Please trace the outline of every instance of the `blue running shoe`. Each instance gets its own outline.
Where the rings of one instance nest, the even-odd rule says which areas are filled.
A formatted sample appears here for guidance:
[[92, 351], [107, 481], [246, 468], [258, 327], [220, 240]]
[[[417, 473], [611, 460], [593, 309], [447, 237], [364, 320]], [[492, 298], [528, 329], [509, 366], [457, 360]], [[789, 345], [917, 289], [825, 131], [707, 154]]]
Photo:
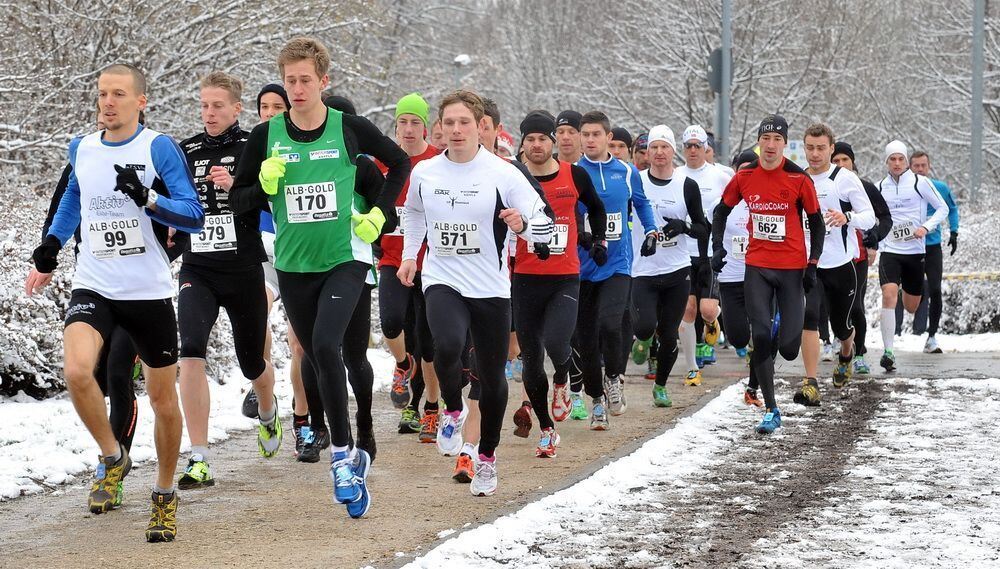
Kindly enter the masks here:
[[511, 371], [513, 380], [518, 383], [522, 383], [523, 373], [523, 364], [522, 360], [520, 356], [511, 361]]
[[778, 337], [780, 326], [780, 321], [781, 319], [780, 312], [776, 312], [774, 316], [772, 321], [771, 336], [772, 342], [776, 341]]
[[371, 503], [369, 493], [367, 489], [366, 480], [369, 470], [371, 462], [370, 455], [366, 450], [358, 448], [355, 454], [356, 455], [353, 468], [355, 477], [355, 482], [360, 490], [360, 497], [356, 500], [347, 503], [346, 505], [349, 516], [355, 519], [363, 517], [368, 511]]
[[505, 376], [508, 381], [512, 380], [513, 378], [513, 369], [511, 361], [507, 361], [505, 365]]
[[358, 457], [352, 456], [349, 452], [343, 451], [333, 452], [331, 468], [331, 477], [334, 483], [334, 497], [337, 502], [346, 504], [352, 502], [361, 498], [362, 492], [356, 481], [355, 463]]
[[756, 432], [760, 434], [771, 434], [778, 428], [781, 426], [780, 409], [776, 408], [767, 412], [766, 412], [762, 421], [756, 428]]

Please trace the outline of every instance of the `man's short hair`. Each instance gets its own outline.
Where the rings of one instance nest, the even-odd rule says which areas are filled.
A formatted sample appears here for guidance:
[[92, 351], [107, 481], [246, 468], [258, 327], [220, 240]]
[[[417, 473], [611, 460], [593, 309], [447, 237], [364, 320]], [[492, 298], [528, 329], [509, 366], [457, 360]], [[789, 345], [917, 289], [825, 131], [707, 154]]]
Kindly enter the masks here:
[[822, 123], [814, 123], [805, 130], [803, 139], [808, 136], [815, 137], [827, 137], [832, 147], [836, 142], [832, 129], [828, 126]]
[[492, 99], [487, 97], [483, 97], [484, 109], [485, 116], [490, 117], [493, 122], [493, 128], [499, 128], [501, 121], [499, 109], [497, 103]]
[[465, 90], [458, 90], [446, 96], [442, 100], [439, 106], [439, 114], [438, 123], [443, 116], [443, 112], [446, 107], [457, 103], [462, 104], [472, 112], [474, 117], [477, 122], [481, 120], [485, 115], [485, 104], [482, 98], [477, 94], [471, 91]]
[[582, 130], [583, 125], [592, 124], [599, 124], [603, 129], [605, 133], [611, 133], [611, 126], [609, 118], [604, 112], [598, 111], [590, 111], [584, 114], [583, 114], [580, 122]]
[[317, 39], [309, 37], [296, 37], [285, 44], [279, 53], [277, 60], [280, 74], [283, 78], [285, 65], [304, 60], [313, 60], [317, 74], [320, 79], [328, 73], [331, 59], [328, 49]]
[[121, 63], [115, 63], [107, 66], [101, 70], [100, 75], [108, 74], [125, 75], [131, 75], [137, 95], [146, 95], [147, 83], [144, 73], [134, 66], [129, 64]]
[[221, 71], [215, 71], [202, 78], [200, 85], [200, 89], [211, 88], [219, 88], [225, 90], [230, 93], [233, 102], [240, 102], [244, 86], [242, 81], [237, 77]]
[[911, 164], [916, 158], [926, 157], [929, 164], [930, 160], [929, 154], [925, 151], [921, 150], [917, 150], [912, 153], [909, 160]]

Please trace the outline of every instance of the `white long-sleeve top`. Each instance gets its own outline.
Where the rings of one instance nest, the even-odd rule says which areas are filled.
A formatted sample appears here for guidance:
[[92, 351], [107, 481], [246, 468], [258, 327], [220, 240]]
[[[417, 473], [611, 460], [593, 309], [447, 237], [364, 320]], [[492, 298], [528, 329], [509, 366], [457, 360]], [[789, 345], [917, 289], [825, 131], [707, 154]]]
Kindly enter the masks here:
[[[929, 233], [948, 217], [949, 208], [938, 192], [931, 180], [923, 176], [917, 175], [907, 168], [896, 181], [889, 175], [879, 182], [879, 190], [889, 207], [894, 227], [879, 245], [879, 251], [898, 254], [922, 254], [926, 252], [925, 239], [916, 237], [914, 231], [922, 225]], [[934, 214], [928, 218], [928, 205], [935, 209]]]
[[467, 298], [510, 298], [510, 281], [506, 248], [508, 227], [499, 217], [500, 210], [507, 208], [516, 208], [527, 223], [527, 227], [519, 236], [527, 241], [548, 243], [553, 231], [553, 221], [544, 213], [545, 204], [519, 169], [505, 160], [480, 147], [474, 159], [465, 163], [457, 163], [448, 158], [447, 152], [418, 163], [411, 172], [409, 190], [405, 204], [403, 260], [415, 260], [425, 237], [428, 244], [421, 275], [423, 290], [438, 284], [451, 287]]
[[[873, 208], [859, 177], [852, 171], [831, 164], [825, 172], [810, 176], [814, 184], [821, 208], [820, 213], [824, 214], [831, 209], [842, 213], [850, 212], [850, 220], [844, 227], [823, 227], [826, 235], [818, 267], [823, 269], [839, 267], [852, 261], [860, 255], [855, 230], [867, 230], [874, 226], [877, 221]], [[810, 239], [806, 239], [807, 249]]]

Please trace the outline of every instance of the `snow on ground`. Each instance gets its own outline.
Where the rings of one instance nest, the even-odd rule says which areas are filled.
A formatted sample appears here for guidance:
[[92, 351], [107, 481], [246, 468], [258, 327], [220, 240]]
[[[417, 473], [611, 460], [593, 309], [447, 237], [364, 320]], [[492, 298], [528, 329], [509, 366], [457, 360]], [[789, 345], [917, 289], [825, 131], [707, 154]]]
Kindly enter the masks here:
[[[0, 398], [0, 414], [4, 421], [4, 427], [0, 432], [0, 501], [37, 492], [87, 476], [97, 464], [99, 449], [78, 418], [67, 393], [59, 397], [40, 401], [23, 395], [11, 398]], [[209, 442], [216, 443], [228, 439], [233, 431], [253, 429], [257, 422], [241, 415], [242, 400], [250, 385], [236, 368], [229, 371], [224, 386], [209, 379], [212, 404], [209, 426]], [[140, 462], [154, 459], [153, 432], [154, 418], [147, 395], [138, 396], [139, 418], [131, 453], [132, 460]], [[374, 371], [376, 391], [385, 391], [389, 387], [394, 366], [393, 358], [385, 350], [369, 349], [368, 356]], [[282, 416], [290, 414], [292, 393], [287, 367], [277, 370], [276, 391]], [[181, 445], [182, 453], [191, 447], [185, 432]]]
[[[944, 334], [939, 332], [936, 337], [943, 352], [1000, 352], [1000, 333], [961, 334]], [[905, 333], [901, 336], [894, 337], [894, 352], [922, 352], [927, 338], [927, 334], [919, 335]], [[883, 350], [883, 342], [879, 328], [869, 328], [866, 339], [866, 348], [879, 351]]]

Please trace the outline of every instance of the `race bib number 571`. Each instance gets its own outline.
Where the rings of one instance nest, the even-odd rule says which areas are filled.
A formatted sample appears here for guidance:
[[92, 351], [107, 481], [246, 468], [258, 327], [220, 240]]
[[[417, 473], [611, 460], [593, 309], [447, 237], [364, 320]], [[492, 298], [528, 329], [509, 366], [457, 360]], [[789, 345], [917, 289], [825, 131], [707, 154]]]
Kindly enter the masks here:
[[290, 184], [285, 186], [285, 194], [286, 216], [289, 223], [306, 223], [333, 220], [338, 218], [336, 190], [334, 181], [304, 184]]
[[439, 256], [474, 255], [480, 253], [480, 244], [478, 224], [473, 223], [434, 221], [431, 230], [431, 239], [434, 253]]

